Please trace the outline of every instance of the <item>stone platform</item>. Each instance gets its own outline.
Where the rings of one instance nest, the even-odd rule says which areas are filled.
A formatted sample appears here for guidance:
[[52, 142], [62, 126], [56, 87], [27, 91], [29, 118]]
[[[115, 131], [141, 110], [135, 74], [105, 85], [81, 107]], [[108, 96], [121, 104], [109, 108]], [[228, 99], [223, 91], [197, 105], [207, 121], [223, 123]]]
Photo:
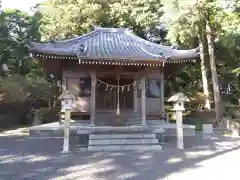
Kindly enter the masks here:
[[[137, 125], [135, 126], [122, 126], [118, 127], [114, 126], [89, 126], [89, 124], [79, 123], [71, 123], [70, 129], [70, 133], [73, 135], [81, 132], [81, 130], [85, 134], [89, 134], [92, 132], [97, 132], [95, 131], [102, 132], [106, 131], [108, 132], [112, 131], [119, 132], [127, 130], [136, 131], [143, 131], [141, 132], [148, 131], [159, 131], [157, 130], [162, 129], [164, 130], [164, 134], [168, 136], [175, 136], [176, 134], [176, 124], [164, 124], [166, 123], [158, 124], [154, 124], [146, 126]], [[63, 137], [63, 132], [64, 126], [63, 124], [59, 124], [59, 122], [53, 122], [55, 123], [51, 123], [35, 126], [30, 127], [29, 132], [30, 132], [30, 136], [35, 136], [40, 137], [38, 136], [45, 137]], [[188, 125], [184, 124], [183, 126], [183, 130], [184, 136], [194, 136], [195, 134], [195, 126], [191, 125]]]
[[[127, 150], [140, 150], [138, 149], [147, 150], [161, 150], [162, 148], [160, 144], [164, 142], [164, 136], [175, 136], [176, 132], [176, 124], [166, 124], [142, 126], [143, 125], [121, 126], [90, 126], [89, 124], [75, 123], [71, 123], [70, 128], [70, 139], [71, 149], [84, 149], [90, 151], [104, 151]], [[63, 137], [64, 127], [63, 123], [56, 122], [37, 126], [30, 127], [30, 136], [39, 137]], [[184, 129], [184, 136], [191, 136], [195, 135], [195, 127], [188, 125], [183, 125]]]
[[90, 134], [117, 134], [126, 133], [130, 134], [139, 133], [145, 133], [152, 132], [153, 130], [152, 128], [148, 126], [143, 126], [137, 125], [135, 126], [96, 126], [90, 127], [92, 126], [80, 127], [78, 129], [77, 134], [85, 133]]

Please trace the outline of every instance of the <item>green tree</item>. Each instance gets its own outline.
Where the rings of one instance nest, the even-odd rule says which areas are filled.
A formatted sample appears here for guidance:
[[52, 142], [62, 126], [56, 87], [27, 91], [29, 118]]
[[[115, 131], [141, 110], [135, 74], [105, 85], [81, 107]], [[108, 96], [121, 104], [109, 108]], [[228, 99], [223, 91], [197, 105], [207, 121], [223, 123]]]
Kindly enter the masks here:
[[[234, 22], [235, 18], [230, 17], [227, 13], [230, 9], [223, 8], [220, 3], [216, 0], [207, 0], [185, 1], [180, 1], [174, 0], [164, 6], [169, 8], [166, 10], [168, 17], [176, 17], [174, 18], [165, 18], [165, 22], [169, 25], [168, 28], [170, 29], [169, 34], [169, 38], [179, 43], [192, 43], [198, 36], [201, 50], [201, 58], [202, 70], [206, 69], [203, 65], [206, 63], [210, 65], [213, 86], [212, 86], [214, 98], [216, 114], [216, 122], [220, 122], [222, 114], [221, 99], [219, 87], [218, 77], [219, 71], [217, 71], [217, 67], [216, 62], [215, 55], [216, 48], [214, 47], [217, 40], [221, 37], [223, 32], [229, 31], [231, 29], [226, 25], [226, 18], [230, 18], [230, 22]], [[202, 71], [203, 86], [207, 85], [206, 80], [206, 72]], [[209, 60], [209, 63], [204, 61]], [[170, 11], [171, 16], [168, 15]], [[217, 64], [219, 61], [217, 59]]]
[[1, 13], [0, 18], [1, 22], [0, 35], [0, 55], [1, 53], [0, 61], [0, 65], [6, 64], [12, 72], [20, 74], [26, 74], [32, 67], [32, 60], [29, 56], [27, 49], [25, 47], [26, 42], [29, 40], [40, 40], [40, 34], [37, 30], [39, 25], [38, 22], [39, 17], [35, 15], [34, 16], [30, 16], [23, 12], [16, 10], [6, 9]]
[[[43, 79], [43, 71], [39, 66], [37, 61], [33, 60], [29, 55], [29, 53], [25, 47], [26, 42], [30, 40], [40, 40], [41, 36], [39, 30], [41, 15], [37, 12], [32, 16], [18, 10], [6, 9], [0, 13], [0, 70], [1, 74], [0, 79], [0, 94], [1, 118], [3, 114], [7, 114], [7, 117], [14, 116], [14, 121], [20, 121], [32, 107], [32, 101], [39, 102], [46, 102], [51, 108], [51, 103], [56, 91], [55, 84], [49, 83]], [[9, 114], [8, 108], [11, 110]]]
[[103, 1], [95, 0], [72, 0], [68, 1], [56, 0], [50, 0], [42, 3], [39, 7], [39, 11], [43, 16], [41, 30], [44, 36], [44, 39], [61, 39], [83, 34], [90, 31], [93, 25], [107, 27], [126, 27], [131, 29], [140, 36], [144, 36], [145, 31], [147, 27], [154, 25], [159, 24], [159, 20], [162, 15], [162, 6], [159, 2], [159, 0], [136, 0], [132, 1], [128, 0], [101, 0]]
[[169, 29], [168, 38], [173, 43], [179, 44], [179, 45], [187, 47], [196, 46], [197, 38], [200, 48], [200, 54], [201, 64], [200, 62], [202, 81], [202, 86], [205, 100], [204, 105], [206, 109], [210, 110], [210, 100], [209, 93], [210, 95], [208, 84], [208, 74], [206, 66], [206, 61], [208, 56], [207, 43], [206, 35], [204, 29], [205, 19], [198, 13], [196, 9], [196, 5], [197, 1], [183, 1], [173, 0], [171, 1], [167, 1], [164, 3], [165, 15], [163, 16], [163, 20]]

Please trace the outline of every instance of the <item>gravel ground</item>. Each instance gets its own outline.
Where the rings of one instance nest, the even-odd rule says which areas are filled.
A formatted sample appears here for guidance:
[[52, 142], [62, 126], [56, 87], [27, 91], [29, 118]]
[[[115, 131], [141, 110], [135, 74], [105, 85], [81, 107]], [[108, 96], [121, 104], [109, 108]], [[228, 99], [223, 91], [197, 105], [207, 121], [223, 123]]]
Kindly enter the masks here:
[[176, 149], [174, 139], [167, 139], [168, 141], [164, 146], [163, 150], [159, 152], [150, 151], [120, 152], [100, 152], [96, 153], [84, 152], [79, 152], [66, 155], [60, 153], [62, 144], [62, 139], [58, 138], [30, 138], [26, 136], [11, 136], [8, 135], [4, 136], [0, 136], [0, 179], [7, 180], [43, 180], [47, 179], [60, 180], [134, 180], [152, 180], [169, 179], [169, 180], [208, 179], [218, 180], [225, 179], [236, 179], [239, 177], [240, 151], [240, 138], [229, 138], [221, 136], [205, 137], [198, 135], [195, 137], [185, 139], [185, 145], [186, 149], [182, 151]]

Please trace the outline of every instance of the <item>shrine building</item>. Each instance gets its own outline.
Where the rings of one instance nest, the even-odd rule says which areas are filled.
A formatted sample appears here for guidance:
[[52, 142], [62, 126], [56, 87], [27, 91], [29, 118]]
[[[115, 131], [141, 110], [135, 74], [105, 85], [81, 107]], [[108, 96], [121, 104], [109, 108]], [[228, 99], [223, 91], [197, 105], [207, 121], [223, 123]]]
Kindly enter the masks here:
[[[108, 125], [147, 125], [156, 121], [162, 121], [165, 115], [164, 110], [164, 82], [172, 75], [187, 63], [192, 62], [199, 56], [199, 49], [179, 50], [170, 46], [159, 45], [141, 38], [137, 36], [128, 29], [122, 28], [104, 28], [96, 27], [94, 30], [84, 35], [70, 39], [60, 41], [42, 42], [30, 42], [27, 46], [31, 54], [32, 58], [37, 59], [47, 73], [53, 73], [61, 80], [62, 91], [67, 90], [73, 94], [76, 98], [72, 112], [72, 119], [75, 121], [83, 122], [93, 126]], [[120, 118], [119, 123], [115, 120]]]

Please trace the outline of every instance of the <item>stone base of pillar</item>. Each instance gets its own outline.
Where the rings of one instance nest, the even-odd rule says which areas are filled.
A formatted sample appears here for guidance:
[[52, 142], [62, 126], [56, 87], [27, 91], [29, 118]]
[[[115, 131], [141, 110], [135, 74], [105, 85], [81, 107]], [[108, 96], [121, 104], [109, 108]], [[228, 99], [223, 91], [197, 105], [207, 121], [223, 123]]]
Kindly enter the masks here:
[[71, 154], [71, 151], [63, 151], [59, 152], [62, 154]]
[[95, 127], [95, 124], [94, 123], [90, 123], [90, 127]]

